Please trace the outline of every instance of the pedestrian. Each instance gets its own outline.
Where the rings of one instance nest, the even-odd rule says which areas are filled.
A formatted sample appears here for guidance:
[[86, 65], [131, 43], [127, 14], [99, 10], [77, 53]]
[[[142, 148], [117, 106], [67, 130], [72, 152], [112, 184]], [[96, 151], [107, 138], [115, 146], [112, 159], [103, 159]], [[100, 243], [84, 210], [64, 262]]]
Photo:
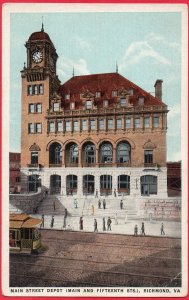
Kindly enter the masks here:
[[56, 200], [53, 200], [53, 208], [54, 212], [56, 208], [55, 201]]
[[106, 201], [107, 200], [103, 199], [103, 209], [106, 209]]
[[144, 235], [145, 237], [145, 231], [144, 222], [142, 222], [141, 231], [141, 235]]
[[65, 212], [64, 217], [67, 218], [68, 213], [67, 208], [65, 208]]
[[126, 224], [128, 219], [127, 210], [125, 210], [125, 224]]
[[79, 226], [80, 230], [83, 230], [83, 218], [81, 216], [80, 219], [79, 224], [80, 228]]
[[114, 197], [116, 197], [116, 189], [114, 189]]
[[117, 212], [115, 215], [115, 225], [118, 225]]
[[110, 217], [108, 217], [107, 224], [107, 230], [110, 230], [111, 232], [111, 225], [112, 221], [111, 221]]
[[106, 231], [105, 221], [105, 217], [103, 217], [103, 231]]
[[74, 207], [77, 208], [78, 206], [77, 207], [78, 204], [77, 199], [74, 199]]
[[48, 196], [48, 189], [46, 189], [45, 192], [46, 196]]
[[97, 221], [98, 220], [94, 219], [94, 232], [98, 232]]
[[101, 199], [99, 199], [98, 202], [98, 208], [101, 209]]
[[96, 189], [95, 199], [96, 198], [98, 198], [98, 190]]
[[163, 222], [161, 225], [161, 235], [165, 235], [164, 226]]
[[66, 217], [64, 215], [63, 222], [63, 228], [67, 229], [66, 228]]
[[138, 227], [139, 226], [135, 225], [134, 230], [134, 236], [137, 236], [138, 234]]
[[91, 214], [94, 215], [94, 205], [91, 205]]
[[120, 204], [120, 208], [122, 211], [123, 207], [123, 200], [121, 198]]
[[54, 216], [52, 216], [50, 227], [53, 228], [54, 224]]
[[42, 214], [42, 221], [40, 227], [40, 228], [44, 228], [44, 214]]

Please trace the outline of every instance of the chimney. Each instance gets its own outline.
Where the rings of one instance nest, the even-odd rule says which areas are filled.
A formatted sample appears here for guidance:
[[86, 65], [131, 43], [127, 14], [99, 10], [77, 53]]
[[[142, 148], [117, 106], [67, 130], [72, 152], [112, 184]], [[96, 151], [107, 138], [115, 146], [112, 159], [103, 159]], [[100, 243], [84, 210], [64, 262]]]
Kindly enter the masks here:
[[162, 84], [163, 80], [159, 79], [157, 79], [154, 86], [155, 88], [155, 97], [161, 100], [162, 100]]

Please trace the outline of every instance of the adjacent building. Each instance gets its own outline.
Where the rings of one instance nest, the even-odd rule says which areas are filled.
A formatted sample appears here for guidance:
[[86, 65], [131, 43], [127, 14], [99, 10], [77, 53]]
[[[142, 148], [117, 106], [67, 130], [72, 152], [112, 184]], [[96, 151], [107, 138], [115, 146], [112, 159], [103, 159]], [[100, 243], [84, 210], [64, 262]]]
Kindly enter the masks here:
[[74, 76], [62, 85], [59, 80], [56, 71], [56, 64], [58, 57], [56, 50], [48, 34], [44, 32], [43, 27], [41, 31], [32, 33], [25, 45], [27, 50], [27, 63], [21, 72], [22, 82], [22, 124], [21, 165], [22, 191], [35, 192], [40, 187], [48, 188], [50, 193], [65, 195], [77, 195], [78, 199], [87, 195], [93, 195], [115, 197], [123, 195], [129, 199], [144, 199], [149, 196], [155, 199], [167, 198], [166, 134], [167, 130], [167, 106], [162, 100], [162, 80], [158, 79], [155, 83], [155, 95], [153, 96], [118, 73], [110, 73]]
[[9, 189], [10, 193], [19, 193], [20, 191], [20, 157], [20, 153], [15, 153], [11, 152], [10, 154], [9, 152]]

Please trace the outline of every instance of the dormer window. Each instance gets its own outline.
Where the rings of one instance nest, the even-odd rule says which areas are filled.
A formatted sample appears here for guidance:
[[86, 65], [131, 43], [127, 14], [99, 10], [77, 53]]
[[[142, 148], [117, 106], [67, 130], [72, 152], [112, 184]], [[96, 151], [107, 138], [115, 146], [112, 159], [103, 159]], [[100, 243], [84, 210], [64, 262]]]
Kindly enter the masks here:
[[144, 97], [139, 97], [138, 100], [138, 104], [139, 106], [143, 106], [144, 104]]
[[108, 103], [109, 105], [108, 100], [104, 100], [103, 103], [103, 107], [108, 107]]
[[59, 103], [53, 103], [53, 111], [55, 112], [59, 111], [60, 106]]
[[129, 89], [128, 91], [131, 96], [133, 96], [134, 92], [134, 90], [133, 89]]
[[97, 92], [96, 93], [96, 98], [100, 98], [101, 96], [101, 92], [99, 91]]
[[118, 95], [118, 91], [117, 90], [113, 90], [112, 93], [112, 97], [117, 97]]
[[86, 103], [86, 109], [91, 109], [92, 107], [92, 101], [91, 100], [87, 100]]
[[70, 105], [70, 109], [75, 109], [75, 102], [71, 102]]
[[126, 107], [126, 102], [127, 104], [126, 98], [121, 98], [120, 101], [120, 106], [122, 107]]
[[70, 100], [70, 94], [66, 94], [65, 97], [66, 100]]

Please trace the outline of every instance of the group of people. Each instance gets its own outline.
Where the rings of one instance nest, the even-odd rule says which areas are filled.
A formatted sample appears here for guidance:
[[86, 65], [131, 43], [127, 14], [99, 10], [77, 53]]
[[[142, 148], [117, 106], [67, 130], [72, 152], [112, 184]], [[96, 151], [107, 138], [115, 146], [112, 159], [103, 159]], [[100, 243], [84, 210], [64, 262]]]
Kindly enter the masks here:
[[[145, 232], [145, 226], [143, 221], [142, 223], [140, 233], [141, 236], [145, 236], [146, 235]], [[161, 228], [160, 229], [161, 235], [165, 235], [164, 226], [163, 222], [162, 224], [161, 222]], [[134, 228], [134, 236], [138, 236], [138, 225], [136, 224]]]
[[[110, 217], [109, 216], [106, 223], [105, 217], [103, 217], [102, 224], [102, 230], [104, 231], [108, 230], [106, 231], [111, 231], [111, 225], [112, 221]], [[98, 226], [97, 219], [94, 219], [94, 232], [98, 232]], [[107, 223], [107, 227], [106, 229], [106, 225]]]

